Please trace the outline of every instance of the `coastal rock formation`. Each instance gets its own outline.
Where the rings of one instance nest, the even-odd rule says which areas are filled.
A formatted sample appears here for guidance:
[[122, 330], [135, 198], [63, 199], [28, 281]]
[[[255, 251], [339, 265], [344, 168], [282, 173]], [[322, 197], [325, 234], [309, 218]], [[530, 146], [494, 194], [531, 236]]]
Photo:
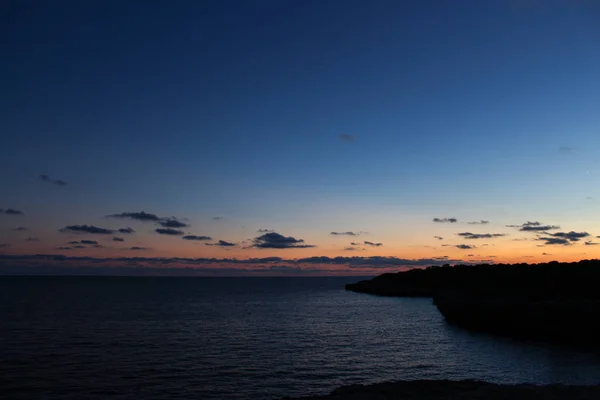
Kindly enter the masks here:
[[464, 265], [436, 267], [382, 275], [370, 280], [346, 285], [347, 290], [386, 296], [432, 296], [436, 306], [448, 322], [464, 328], [521, 338], [552, 341], [589, 348], [600, 348], [600, 327], [596, 322], [600, 317], [600, 260], [585, 260], [577, 263], [560, 263], [503, 265]]
[[540, 400], [544, 399], [561, 400], [593, 400], [600, 399], [600, 385], [588, 386], [548, 385], [543, 386], [530, 384], [502, 385], [472, 380], [453, 381], [447, 380], [416, 380], [414, 381], [386, 382], [369, 385], [354, 385], [335, 389], [329, 395], [298, 398], [294, 400], [485, 400]]

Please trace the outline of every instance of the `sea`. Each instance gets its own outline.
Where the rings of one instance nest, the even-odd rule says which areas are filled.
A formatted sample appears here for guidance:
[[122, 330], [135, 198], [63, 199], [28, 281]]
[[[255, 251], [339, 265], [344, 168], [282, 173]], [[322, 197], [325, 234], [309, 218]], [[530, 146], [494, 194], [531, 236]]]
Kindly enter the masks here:
[[0, 397], [4, 399], [89, 399], [93, 400], [122, 399], [279, 399], [283, 397], [325, 394], [342, 385], [363, 384], [394, 380], [433, 379], [475, 379], [504, 383], [531, 383], [600, 384], [600, 355], [543, 344], [518, 341], [470, 332], [448, 325], [429, 298], [387, 298], [344, 291], [344, 284], [360, 279], [351, 277], [302, 278], [104, 277], [0, 277]]

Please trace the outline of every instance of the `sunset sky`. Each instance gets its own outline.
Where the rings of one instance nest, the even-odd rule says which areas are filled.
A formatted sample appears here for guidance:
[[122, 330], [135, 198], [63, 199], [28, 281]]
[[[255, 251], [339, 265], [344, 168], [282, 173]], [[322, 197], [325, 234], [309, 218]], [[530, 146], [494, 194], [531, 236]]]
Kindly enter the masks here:
[[184, 266], [189, 274], [227, 275], [336, 274], [368, 275], [409, 267], [461, 262], [517, 262], [570, 261], [600, 257], [600, 16], [600, 1], [473, 0], [469, 1], [141, 1], [8, 1], [0, 5], [1, 90], [0, 95], [0, 273], [111, 271], [138, 273], [175, 273]]

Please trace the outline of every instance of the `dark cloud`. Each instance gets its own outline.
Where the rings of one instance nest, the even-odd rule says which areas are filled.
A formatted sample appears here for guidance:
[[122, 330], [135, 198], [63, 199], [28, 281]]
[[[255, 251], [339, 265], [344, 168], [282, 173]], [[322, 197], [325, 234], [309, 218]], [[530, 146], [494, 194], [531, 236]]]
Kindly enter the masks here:
[[59, 232], [68, 233], [78, 233], [99, 234], [110, 234], [114, 233], [114, 230], [97, 227], [90, 225], [70, 225], [72, 226], [67, 226], [63, 228], [59, 229]]
[[344, 248], [344, 251], [357, 251], [360, 249], [354, 246], [349, 246]]
[[61, 250], [70, 250], [73, 248], [69, 247], [59, 247], [56, 249]]
[[220, 216], [216, 216], [211, 219], [216, 220], [221, 220], [224, 218]]
[[476, 246], [464, 244], [460, 244], [455, 246], [453, 246], [459, 249], [463, 249], [463, 250], [476, 248]]
[[97, 245], [98, 243], [97, 241], [91, 240], [82, 240], [81, 239], [80, 244], [93, 245]]
[[126, 228], [124, 228], [118, 229], [119, 232], [123, 234], [132, 234], [136, 231], [129, 227]]
[[561, 228], [559, 226], [543, 224], [537, 221], [527, 221], [527, 222], [521, 225], [505, 225], [508, 227], [519, 228], [520, 231], [545, 231], [550, 230], [557, 229]]
[[443, 240], [443, 237], [439, 236], [434, 236], [435, 239], [439, 240]]
[[551, 234], [550, 235], [554, 237], [562, 238], [566, 239], [570, 241], [578, 241], [583, 238], [590, 236], [590, 234], [586, 232], [577, 232], [572, 231], [568, 232], [558, 232]]
[[212, 238], [208, 236], [189, 235], [185, 235], [187, 236], [183, 236], [182, 239], [187, 240], [203, 241], [212, 240]]
[[228, 247], [233, 247], [237, 245], [234, 243], [229, 242], [222, 240], [217, 241], [219, 242], [213, 243], [206, 243], [207, 246], [211, 246]]
[[6, 248], [10, 247], [10, 244], [2, 243], [0, 243], [0, 248]]
[[357, 236], [361, 234], [359, 233], [357, 233], [349, 231], [347, 232], [330, 232], [330, 235], [336, 235], [343, 236], [341, 235], [352, 236]]
[[8, 209], [0, 209], [0, 213], [3, 213], [9, 215], [24, 215], [24, 213], [22, 211], [10, 208]]
[[41, 240], [37, 237], [28, 237], [24, 240], [26, 241], [33, 242], [37, 242]]
[[590, 241], [586, 241], [585, 244], [586, 245], [597, 245], [600, 243]]
[[367, 241], [362, 242], [366, 245], [373, 246], [373, 247], [377, 247], [382, 246], [382, 243], [376, 243], [368, 241]]
[[130, 247], [130, 250], [139, 251], [148, 250], [150, 249], [146, 247], [132, 246], [134, 247]]
[[150, 221], [151, 222], [157, 222], [161, 221], [161, 218], [154, 214], [148, 213], [143, 211], [139, 212], [125, 212], [118, 214], [107, 215], [108, 218], [113, 218], [130, 219], [142, 221], [146, 222]]
[[291, 237], [286, 237], [276, 232], [270, 232], [262, 235], [253, 239], [253, 247], [260, 248], [282, 249], [293, 248], [304, 248], [317, 247], [313, 245], [304, 244], [304, 240]]
[[184, 233], [183, 231], [169, 228], [158, 228], [154, 230], [156, 233], [164, 235], [183, 235]]
[[15, 231], [27, 231], [28, 229], [28, 228], [20, 226], [18, 227], [16, 227], [11, 230]]
[[79, 244], [79, 241], [70, 241], [67, 243], [72, 245], [75, 244]]
[[80, 245], [76, 245], [72, 247], [75, 248], [80, 249], [87, 248], [84, 246]]
[[477, 234], [469, 232], [464, 232], [460, 233], [457, 233], [458, 236], [462, 236], [466, 239], [488, 239], [498, 237], [506, 236], [506, 234], [493, 234], [489, 233], [481, 234]]
[[93, 247], [96, 248], [104, 248], [104, 246], [100, 244], [94, 244]]
[[433, 222], [440, 223], [456, 223], [458, 220], [455, 218], [433, 218]]
[[159, 224], [160, 225], [166, 228], [179, 228], [188, 227], [189, 225], [180, 221], [176, 218], [172, 217], [173, 218], [165, 218], [158, 222]]
[[113, 237], [112, 240], [118, 242], [124, 242], [124, 239], [119, 237]]
[[481, 220], [479, 221], [473, 221], [467, 222], [467, 224], [480, 225], [490, 224], [488, 223], [491, 221], [485, 220]]
[[546, 252], [542, 253], [542, 255], [546, 256], [553, 255], [549, 253], [544, 253]]
[[570, 245], [570, 244], [569, 240], [563, 238], [547, 237], [539, 237], [539, 238], [535, 240], [544, 241], [546, 245]]
[[260, 233], [267, 233], [274, 232], [274, 230], [270, 229], [258, 229], [257, 232]]
[[339, 135], [339, 139], [342, 141], [346, 142], [350, 142], [355, 140], [355, 136], [353, 135], [342, 133]]
[[59, 179], [53, 180], [51, 179], [49, 175], [45, 174], [41, 174], [40, 176], [39, 174], [39, 179], [46, 182], [52, 183], [58, 186], [65, 186], [68, 184], [64, 181]]

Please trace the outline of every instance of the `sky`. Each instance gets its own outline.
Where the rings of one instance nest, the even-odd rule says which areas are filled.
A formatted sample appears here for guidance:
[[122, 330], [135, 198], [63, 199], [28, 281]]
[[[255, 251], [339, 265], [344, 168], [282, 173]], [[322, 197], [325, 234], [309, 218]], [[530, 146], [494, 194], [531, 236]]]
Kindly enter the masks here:
[[138, 274], [263, 275], [366, 275], [436, 264], [571, 261], [600, 257], [600, 17], [600, 3], [591, 0], [385, 1], [267, 1], [43, 1], [7, 0], [0, 7], [0, 84], [0, 271], [25, 274], [35, 270], [93, 273], [104, 270]]

